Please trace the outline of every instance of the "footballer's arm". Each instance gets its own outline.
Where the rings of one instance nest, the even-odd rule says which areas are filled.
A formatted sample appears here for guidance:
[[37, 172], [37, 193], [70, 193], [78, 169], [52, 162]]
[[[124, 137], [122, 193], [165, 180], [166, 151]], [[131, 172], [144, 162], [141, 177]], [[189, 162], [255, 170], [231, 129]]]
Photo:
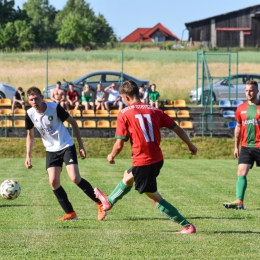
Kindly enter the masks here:
[[189, 148], [191, 154], [195, 155], [197, 153], [197, 149], [192, 143], [186, 133], [182, 128], [177, 125], [172, 129], [180, 138], [181, 139], [186, 143]]
[[235, 143], [234, 153], [234, 157], [237, 158], [239, 157], [239, 149], [241, 134], [240, 136], [241, 130], [241, 125], [242, 124], [238, 123], [237, 124], [234, 131]]
[[107, 157], [107, 159], [110, 164], [114, 164], [115, 163], [114, 158], [120, 153], [124, 146], [124, 142], [126, 142], [122, 139], [117, 139], [113, 147], [112, 151]]
[[33, 128], [28, 130], [27, 130], [26, 147], [26, 157], [25, 164], [26, 168], [30, 169], [31, 167], [32, 169], [31, 160], [31, 155], [34, 143], [34, 130]]
[[71, 124], [72, 127], [75, 135], [77, 139], [79, 147], [79, 151], [82, 159], [85, 159], [86, 157], [86, 151], [83, 144], [79, 128], [77, 123], [74, 118], [73, 119], [70, 115], [66, 120], [69, 124]]

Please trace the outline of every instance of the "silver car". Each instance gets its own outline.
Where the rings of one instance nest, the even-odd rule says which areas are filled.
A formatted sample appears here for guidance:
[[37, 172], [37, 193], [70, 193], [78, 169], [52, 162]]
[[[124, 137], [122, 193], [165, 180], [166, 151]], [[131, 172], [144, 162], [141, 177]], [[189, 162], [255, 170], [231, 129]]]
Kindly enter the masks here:
[[0, 99], [7, 98], [12, 100], [14, 95], [16, 91], [16, 89], [12, 86], [5, 83], [1, 83], [0, 81]]
[[[228, 78], [223, 78], [213, 83], [212, 94], [212, 100], [214, 101], [225, 100], [246, 100], [245, 93], [245, 85], [247, 80], [254, 80], [259, 83], [258, 84], [260, 88], [260, 74], [255, 74], [241, 73], [239, 74], [233, 74]], [[192, 89], [190, 93], [190, 102], [196, 102], [196, 93], [197, 93], [196, 89]], [[206, 99], [210, 94], [210, 88], [207, 84], [207, 86], [204, 86], [204, 98]], [[198, 102], [201, 102], [202, 92], [202, 87], [198, 87], [198, 94], [197, 96]]]
[[[149, 81], [147, 80], [142, 80], [132, 76], [125, 73], [123, 73], [116, 71], [97, 71], [85, 75], [79, 78], [72, 81], [75, 90], [78, 92], [79, 96], [81, 96], [82, 90], [86, 82], [90, 87], [91, 91], [96, 91], [97, 85], [97, 84], [101, 83], [103, 88], [103, 89], [115, 82], [118, 88], [120, 86], [122, 82], [130, 80], [134, 81], [138, 86], [139, 88], [142, 84], [143, 85], [147, 88], [149, 87]], [[54, 85], [49, 86], [43, 90], [43, 94], [45, 98], [50, 98], [52, 90], [55, 88], [56, 84], [52, 84]], [[69, 90], [68, 85], [68, 81], [64, 80], [61, 85], [61, 89], [62, 89], [66, 92]]]

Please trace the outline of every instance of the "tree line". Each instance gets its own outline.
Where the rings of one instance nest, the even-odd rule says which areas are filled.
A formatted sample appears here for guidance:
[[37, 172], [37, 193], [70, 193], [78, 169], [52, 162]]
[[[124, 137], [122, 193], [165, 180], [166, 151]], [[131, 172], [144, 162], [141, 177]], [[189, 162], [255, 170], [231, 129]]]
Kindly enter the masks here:
[[81, 47], [85, 48], [102, 47], [106, 45], [115, 43], [117, 40], [113, 30], [101, 13], [96, 16], [89, 3], [86, 3], [85, 0], [68, 0], [63, 10], [58, 11], [50, 4], [48, 0], [29, 0], [23, 4], [23, 9], [19, 8], [15, 9], [15, 1], [0, 0], [0, 50], [9, 52], [14, 51], [27, 51], [36, 48], [58, 47], [73, 48], [77, 48]]

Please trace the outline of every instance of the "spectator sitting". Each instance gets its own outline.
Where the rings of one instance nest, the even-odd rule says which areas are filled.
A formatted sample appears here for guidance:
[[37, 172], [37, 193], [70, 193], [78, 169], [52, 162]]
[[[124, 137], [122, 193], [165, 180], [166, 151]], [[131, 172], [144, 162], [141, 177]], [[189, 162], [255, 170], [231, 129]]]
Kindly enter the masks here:
[[61, 82], [59, 81], [57, 81], [56, 86], [55, 90], [54, 88], [51, 95], [51, 99], [52, 101], [57, 103], [60, 104], [65, 110], [65, 105], [67, 108], [67, 102], [65, 98], [65, 95], [64, 90], [61, 89]]
[[93, 93], [90, 89], [89, 85], [87, 84], [86, 83], [83, 89], [81, 99], [81, 103], [85, 108], [85, 110], [88, 110], [89, 108], [90, 105], [92, 109], [95, 110], [94, 101], [93, 103], [94, 97]]
[[69, 109], [74, 106], [74, 110], [77, 110], [79, 107], [79, 95], [77, 91], [73, 89], [75, 88], [74, 87], [73, 83], [69, 83], [69, 90], [67, 92], [67, 110], [71, 110]]
[[109, 100], [104, 103], [109, 115], [110, 107], [111, 105], [116, 106], [118, 107], [119, 111], [123, 108], [123, 104], [120, 100], [121, 98], [118, 90], [116, 90], [116, 85], [117, 84], [113, 83], [112, 84], [105, 88], [104, 91], [108, 93], [109, 93], [108, 99]]
[[24, 95], [24, 91], [23, 91], [22, 87], [18, 87], [18, 88], [13, 97], [12, 110], [12, 115], [14, 112], [15, 104], [18, 103], [22, 106], [22, 109], [25, 109]]
[[97, 86], [96, 97], [95, 103], [96, 107], [96, 111], [97, 110], [101, 108], [103, 111], [105, 108], [105, 94], [102, 90], [102, 84], [98, 84]]
[[139, 88], [139, 98], [141, 102], [146, 104], [147, 103], [148, 91], [146, 90], [145, 89], [144, 85], [141, 85]]
[[151, 90], [149, 93], [149, 103], [150, 105], [155, 107], [158, 108], [158, 100], [160, 96], [159, 92], [156, 91], [156, 86], [157, 85], [153, 84], [150, 86]]

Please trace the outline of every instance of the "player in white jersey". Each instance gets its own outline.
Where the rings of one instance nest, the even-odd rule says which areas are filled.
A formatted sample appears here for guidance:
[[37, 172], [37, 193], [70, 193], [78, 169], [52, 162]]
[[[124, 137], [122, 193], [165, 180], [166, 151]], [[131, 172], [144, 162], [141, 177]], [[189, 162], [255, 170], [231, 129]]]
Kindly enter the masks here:
[[72, 127], [78, 142], [79, 150], [82, 159], [86, 159], [86, 152], [83, 144], [78, 126], [76, 122], [59, 104], [52, 102], [44, 102], [40, 89], [36, 87], [30, 87], [27, 92], [28, 102], [32, 107], [28, 109], [25, 118], [27, 133], [26, 147], [27, 151], [25, 165], [28, 169], [32, 169], [31, 157], [34, 141], [34, 125], [41, 135], [43, 143], [46, 149], [46, 167], [49, 178], [49, 182], [54, 193], [58, 201], [65, 212], [65, 215], [57, 221], [69, 220], [73, 220], [77, 219], [77, 215], [70, 202], [65, 191], [60, 183], [60, 176], [62, 169], [63, 161], [66, 165], [66, 169], [70, 178], [78, 187], [82, 189], [84, 193], [96, 203], [98, 208], [98, 220], [101, 220], [105, 218], [106, 214], [102, 207], [100, 200], [96, 198], [91, 184], [85, 179], [81, 178], [78, 167], [77, 156], [74, 142], [71, 136], [62, 122], [67, 121]]

